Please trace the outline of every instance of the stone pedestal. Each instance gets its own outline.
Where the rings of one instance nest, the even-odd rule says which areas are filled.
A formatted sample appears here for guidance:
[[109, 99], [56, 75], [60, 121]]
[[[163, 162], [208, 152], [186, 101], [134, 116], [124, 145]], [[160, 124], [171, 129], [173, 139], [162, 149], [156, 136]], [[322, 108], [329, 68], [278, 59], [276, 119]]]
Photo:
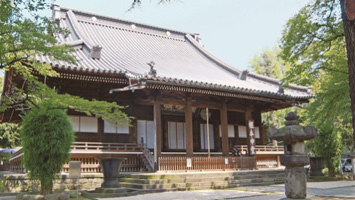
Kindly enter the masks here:
[[285, 119], [286, 119], [285, 126], [279, 129], [276, 129], [271, 127], [269, 131], [269, 135], [270, 139], [276, 139], [274, 140], [284, 141], [285, 149], [285, 153], [280, 160], [282, 165], [286, 166], [285, 173], [285, 194], [288, 198], [293, 199], [305, 199], [307, 195], [307, 177], [304, 165], [309, 164], [309, 157], [305, 154], [304, 149], [304, 140], [314, 139], [318, 134], [316, 127], [308, 126], [304, 127], [299, 125], [298, 117], [296, 113], [290, 112]]
[[288, 198], [295, 199], [302, 199], [306, 198], [307, 194], [307, 176], [303, 167], [286, 167], [285, 172], [285, 193]]
[[103, 168], [104, 180], [104, 181], [101, 186], [103, 188], [120, 188], [121, 186], [118, 181], [118, 177], [122, 162], [126, 159], [124, 158], [101, 158], [100, 160], [102, 168]]

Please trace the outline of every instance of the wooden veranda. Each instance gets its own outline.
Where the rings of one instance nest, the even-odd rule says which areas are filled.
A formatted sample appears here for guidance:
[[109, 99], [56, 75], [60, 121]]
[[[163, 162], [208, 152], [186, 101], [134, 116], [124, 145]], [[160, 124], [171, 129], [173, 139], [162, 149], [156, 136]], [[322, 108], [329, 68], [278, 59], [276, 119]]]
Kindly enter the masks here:
[[[278, 167], [279, 165], [279, 157], [283, 152], [283, 146], [272, 147], [274, 146], [257, 145], [256, 156], [247, 156], [246, 147], [245, 145], [236, 145], [235, 148], [237, 148], [240, 154], [234, 156], [232, 151], [229, 156], [223, 156], [223, 152], [212, 152], [209, 158], [206, 152], [194, 152], [192, 156], [187, 156], [185, 152], [162, 152], [157, 166], [156, 171], [184, 171], [219, 170], [237, 170], [263, 168]], [[155, 159], [153, 153], [142, 144], [128, 143], [110, 143], [88, 142], [76, 142], [72, 144], [71, 155], [71, 160], [76, 161], [81, 161], [82, 171], [84, 173], [97, 173], [102, 172], [99, 158], [106, 157], [123, 157], [127, 159], [123, 163], [121, 171], [128, 172], [154, 171], [154, 161]], [[21, 148], [20, 150], [11, 155], [10, 164], [10, 170], [16, 172], [24, 172], [24, 168], [22, 164], [22, 159], [23, 153]], [[67, 163], [63, 165], [63, 172], [69, 172], [69, 165]]]

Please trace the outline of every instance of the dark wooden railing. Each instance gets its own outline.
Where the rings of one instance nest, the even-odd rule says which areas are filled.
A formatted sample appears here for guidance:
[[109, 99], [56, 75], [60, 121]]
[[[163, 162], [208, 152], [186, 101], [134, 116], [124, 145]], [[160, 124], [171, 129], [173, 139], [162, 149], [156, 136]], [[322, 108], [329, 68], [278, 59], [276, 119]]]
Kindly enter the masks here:
[[[209, 170], [242, 169], [252, 169], [256, 168], [256, 161], [255, 157], [251, 156], [251, 157], [247, 156], [243, 157], [194, 157], [188, 158], [185, 156], [167, 156], [163, 157], [159, 157], [159, 171], [178, 171], [201, 170]], [[188, 159], [191, 159], [191, 166], [188, 166]]]

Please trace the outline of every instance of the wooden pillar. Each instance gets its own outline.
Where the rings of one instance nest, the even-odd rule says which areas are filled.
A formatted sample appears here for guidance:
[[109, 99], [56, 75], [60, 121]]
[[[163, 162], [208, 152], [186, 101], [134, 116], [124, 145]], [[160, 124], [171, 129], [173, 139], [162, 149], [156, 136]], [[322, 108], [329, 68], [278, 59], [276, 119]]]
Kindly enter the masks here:
[[154, 146], [154, 155], [155, 169], [158, 170], [158, 162], [160, 155], [161, 157], [162, 141], [162, 129], [161, 114], [161, 110], [160, 103], [156, 101], [155, 100], [153, 109], [154, 111], [154, 116], [155, 132], [154, 137], [155, 135]]
[[[98, 140], [99, 142], [103, 142], [104, 138], [104, 120], [100, 118], [98, 118]], [[117, 141], [112, 141], [115, 142], [119, 142]]]
[[186, 152], [188, 157], [192, 157], [193, 155], [193, 129], [192, 112], [192, 104], [191, 99], [187, 99], [186, 101], [185, 110], [185, 118], [186, 144]]
[[245, 113], [245, 119], [247, 135], [247, 139], [248, 153], [250, 155], [255, 155], [255, 138], [254, 121], [252, 115], [253, 109], [252, 107], [248, 107]]
[[224, 102], [220, 111], [221, 128], [222, 142], [222, 148], [223, 156], [227, 156], [229, 155], [229, 151], [228, 134], [228, 123], [227, 110], [227, 106], [225, 102]]
[[259, 127], [259, 134], [260, 138], [256, 139], [259, 141], [255, 143], [257, 144], [256, 145], [258, 144], [263, 145], [267, 145], [267, 141], [266, 130], [264, 124], [262, 123], [262, 119], [261, 112], [258, 108], [258, 110], [254, 110], [254, 117], [255, 117], [254, 121], [254, 125]]
[[[263, 145], [267, 145], [267, 137], [266, 128], [264, 124], [261, 124], [260, 127], [259, 131], [260, 129], [261, 144]], [[276, 145], [277, 147], [277, 142]]]

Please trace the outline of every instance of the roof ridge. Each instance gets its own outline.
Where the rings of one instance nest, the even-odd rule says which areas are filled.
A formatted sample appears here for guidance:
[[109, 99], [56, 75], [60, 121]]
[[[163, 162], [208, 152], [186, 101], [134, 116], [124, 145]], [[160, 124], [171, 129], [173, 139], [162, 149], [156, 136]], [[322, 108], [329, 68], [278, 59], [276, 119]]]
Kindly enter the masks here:
[[191, 34], [186, 34], [185, 36], [189, 42], [203, 54], [213, 61], [214, 62], [226, 70], [234, 74], [239, 76], [242, 72], [242, 70], [240, 70], [228, 64], [217, 57], [215, 56], [211, 53], [205, 48], [198, 43], [194, 38], [192, 38]]
[[66, 14], [74, 32], [77, 36], [79, 40], [82, 40], [85, 45], [90, 49], [94, 46], [91, 42], [85, 39], [82, 34], [82, 30], [80, 30], [80, 26], [77, 26], [78, 21], [75, 15], [72, 11], [73, 10], [68, 10], [66, 13]]
[[186, 40], [177, 37], [171, 36], [166, 36], [166, 34], [159, 34], [152, 32], [150, 32], [142, 30], [134, 30], [124, 27], [122, 27], [110, 24], [104, 24], [97, 22], [91, 21], [89, 20], [79, 19], [77, 20], [85, 23], [89, 23], [94, 25], [105, 26], [110, 27], [108, 28], [120, 29], [125, 31], [134, 32], [142, 34], [148, 34], [153, 35], [157, 37], [164, 38], [172, 40], [175, 40], [184, 42]]
[[96, 17], [100, 17], [106, 19], [113, 20], [126, 23], [130, 23], [144, 27], [148, 28], [152, 28], [163, 31], [168, 31], [183, 35], [189, 34], [194, 35], [194, 34], [173, 29], [161, 27], [159, 26], [155, 26], [147, 24], [129, 20], [109, 16], [95, 13], [91, 12], [74, 9], [65, 7], [61, 7], [60, 5], [56, 4], [52, 4], [52, 6], [55, 5], [60, 7], [60, 10], [64, 10], [68, 11], [70, 10], [74, 12], [83, 14], [87, 15], [91, 15]]

